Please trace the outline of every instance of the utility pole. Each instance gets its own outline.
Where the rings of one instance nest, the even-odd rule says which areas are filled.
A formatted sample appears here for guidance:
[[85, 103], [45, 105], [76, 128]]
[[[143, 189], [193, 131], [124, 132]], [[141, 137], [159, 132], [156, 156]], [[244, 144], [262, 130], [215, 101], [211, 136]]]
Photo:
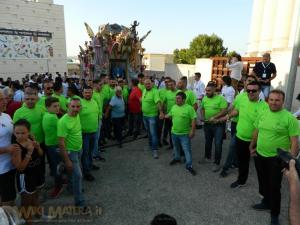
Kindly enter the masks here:
[[296, 79], [297, 73], [297, 69], [299, 65], [300, 44], [300, 0], [297, 0], [296, 3], [296, 7], [298, 7], [297, 20], [296, 28], [295, 39], [292, 52], [291, 62], [290, 69], [288, 77], [287, 87], [286, 96], [286, 100], [285, 105], [288, 110], [291, 110], [292, 106], [294, 92]]

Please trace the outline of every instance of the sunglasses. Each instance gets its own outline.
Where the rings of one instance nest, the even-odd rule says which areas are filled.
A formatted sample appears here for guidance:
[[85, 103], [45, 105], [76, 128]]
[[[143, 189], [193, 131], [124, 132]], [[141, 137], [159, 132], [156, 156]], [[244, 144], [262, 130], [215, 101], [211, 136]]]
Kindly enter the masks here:
[[255, 93], [259, 91], [255, 89], [251, 90], [249, 89], [248, 88], [247, 93]]

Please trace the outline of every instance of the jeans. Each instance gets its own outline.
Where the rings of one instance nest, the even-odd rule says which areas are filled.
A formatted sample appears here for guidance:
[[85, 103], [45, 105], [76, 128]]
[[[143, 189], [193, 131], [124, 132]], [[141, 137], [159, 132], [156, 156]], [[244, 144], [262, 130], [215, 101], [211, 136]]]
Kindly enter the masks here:
[[100, 155], [99, 146], [99, 142], [101, 131], [102, 123], [102, 119], [100, 119], [99, 122], [98, 130], [97, 130], [95, 138], [95, 143], [93, 151], [93, 157], [99, 157]]
[[263, 201], [271, 210], [271, 215], [277, 216], [280, 214], [281, 198], [281, 192], [282, 172], [281, 172], [283, 168], [280, 161], [277, 157], [263, 157], [257, 153], [257, 157], [254, 158], [257, 174], [259, 186], [259, 193], [264, 197]]
[[191, 142], [188, 134], [184, 135], [177, 135], [173, 133], [172, 134], [172, 138], [174, 147], [173, 149], [174, 159], [176, 160], [180, 160], [180, 146], [181, 146], [185, 156], [186, 162], [186, 168], [191, 168], [192, 166], [192, 157], [191, 146]]
[[143, 115], [143, 120], [146, 131], [147, 130], [149, 141], [149, 146], [151, 147], [152, 151], [157, 150], [158, 150], [158, 146], [157, 129], [157, 116], [150, 117], [144, 116]]
[[83, 141], [83, 150], [81, 160], [82, 160], [82, 164], [83, 174], [88, 174], [90, 171], [92, 167], [92, 159], [93, 161], [92, 155], [94, 148], [96, 140], [96, 132], [92, 133], [82, 133]]
[[140, 132], [142, 121], [142, 113], [129, 113], [129, 128], [128, 132], [130, 135], [134, 134], [132, 135], [136, 136], [140, 134]]
[[158, 119], [157, 122], [157, 132], [158, 142], [161, 143], [161, 139], [164, 125], [164, 119]]
[[123, 143], [122, 142], [122, 133], [124, 125], [124, 117], [120, 117], [122, 118], [112, 118], [113, 129], [114, 131], [114, 135], [119, 144]]
[[214, 163], [218, 165], [220, 164], [222, 154], [222, 150], [223, 136], [225, 127], [224, 124], [214, 124], [206, 123], [204, 124], [205, 144], [205, 158], [209, 159], [211, 158], [212, 148], [212, 143], [214, 139], [215, 149], [215, 158]]
[[239, 170], [237, 182], [241, 184], [245, 184], [248, 178], [249, 171], [250, 153], [249, 149], [250, 141], [246, 141], [242, 140], [237, 137], [236, 138], [236, 145], [237, 155], [239, 166]]
[[72, 190], [74, 197], [75, 202], [75, 206], [85, 206], [85, 201], [84, 196], [82, 190], [82, 174], [80, 166], [81, 154], [83, 152], [79, 151], [71, 151], [68, 153], [69, 157], [69, 158], [72, 162], [72, 173], [70, 174], [69, 175], [70, 184], [72, 185]]
[[237, 123], [232, 121], [231, 124], [231, 138], [230, 142], [229, 149], [225, 164], [224, 163], [223, 170], [228, 170], [233, 164], [237, 165], [236, 145], [236, 129]]
[[60, 154], [60, 150], [59, 150], [58, 146], [46, 146], [46, 148], [47, 154], [50, 160], [49, 161], [51, 172], [51, 174], [54, 178], [56, 187], [57, 186], [62, 186], [63, 183], [61, 174], [58, 174], [57, 169], [58, 164], [62, 161]]
[[269, 85], [262, 85], [261, 87], [261, 91], [262, 91], [266, 99], [268, 96], [270, 91], [270, 87], [272, 86]]

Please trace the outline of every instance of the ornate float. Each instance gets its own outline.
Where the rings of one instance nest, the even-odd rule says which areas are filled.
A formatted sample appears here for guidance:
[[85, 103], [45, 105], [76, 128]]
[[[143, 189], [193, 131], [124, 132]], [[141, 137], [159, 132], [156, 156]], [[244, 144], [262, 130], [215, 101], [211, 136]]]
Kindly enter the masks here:
[[107, 24], [99, 26], [98, 32], [95, 34], [88, 24], [85, 23], [86, 30], [91, 40], [85, 42], [84, 46], [79, 46], [80, 50], [78, 57], [80, 62], [81, 77], [94, 79], [98, 77], [102, 74], [106, 74], [114, 78], [122, 77], [123, 78], [131, 78], [136, 77], [138, 73], [142, 72], [144, 68], [142, 61], [143, 54], [145, 50], [142, 46], [142, 44], [151, 31], [148, 31], [145, 35], [140, 38], [138, 37], [138, 33], [136, 29], [139, 24], [136, 20], [128, 27], [117, 24]]

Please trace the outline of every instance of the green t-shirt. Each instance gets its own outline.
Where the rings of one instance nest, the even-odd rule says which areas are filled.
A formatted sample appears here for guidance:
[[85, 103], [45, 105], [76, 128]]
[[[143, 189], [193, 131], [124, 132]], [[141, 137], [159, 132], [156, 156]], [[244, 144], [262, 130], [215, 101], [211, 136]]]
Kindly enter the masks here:
[[80, 151], [82, 147], [82, 133], [80, 120], [79, 115], [72, 117], [67, 114], [66, 114], [61, 118], [59, 119], [57, 129], [57, 136], [65, 138], [65, 143], [67, 152], [68, 151]]
[[197, 118], [197, 116], [195, 111], [193, 107], [187, 104], [185, 104], [181, 106], [178, 106], [177, 104], [173, 106], [168, 114], [172, 117], [172, 123], [173, 123], [171, 132], [177, 135], [184, 135], [189, 134], [189, 133], [191, 129], [192, 120]]
[[45, 113], [47, 110], [47, 109], [45, 105], [45, 101], [47, 98], [47, 96], [44, 96], [44, 95], [40, 97], [37, 103], [37, 104]]
[[145, 88], [144, 84], [138, 83], [138, 87], [142, 92], [143, 94], [143, 92], [145, 89]]
[[[240, 100], [240, 99], [247, 98], [248, 98], [247, 93], [245, 92], [241, 92], [243, 93], [238, 94], [234, 100], [233, 103], [233, 108], [234, 108], [236, 107]], [[232, 116], [231, 121], [232, 121], [236, 123], [238, 122], [238, 115], [233, 117]]]
[[81, 102], [81, 109], [79, 115], [83, 133], [93, 133], [97, 131], [99, 124], [99, 109], [98, 105], [96, 101], [92, 99], [90, 100], [82, 99]]
[[13, 122], [15, 122], [19, 120], [20, 119], [26, 119], [31, 125], [31, 132], [34, 136], [37, 142], [42, 143], [44, 142], [44, 135], [42, 127], [42, 121], [44, 112], [42, 108], [37, 105], [32, 109], [30, 109], [26, 106], [25, 102], [22, 107], [17, 110], [16, 111], [13, 117]]
[[143, 92], [142, 99], [142, 109], [143, 115], [149, 117], [153, 117], [158, 115], [158, 108], [157, 103], [160, 102], [159, 94], [157, 90], [153, 88], [150, 90], [149, 91], [145, 89]]
[[269, 107], [265, 101], [258, 100], [260, 101], [254, 102], [250, 101], [248, 97], [246, 98], [242, 97], [235, 106], [235, 108], [239, 113], [239, 117], [237, 125], [237, 132], [236, 136], [240, 139], [244, 141], [250, 141], [252, 138], [253, 132], [255, 128], [254, 124], [256, 119], [261, 113]]
[[105, 95], [101, 94], [101, 90], [100, 92], [98, 92], [94, 90], [93, 93], [92, 99], [96, 101], [98, 105], [99, 113], [99, 119], [103, 118], [102, 117], [103, 111], [103, 109], [104, 96]]
[[128, 102], [129, 92], [128, 86], [127, 85], [124, 85], [123, 89], [122, 87], [122, 95], [123, 99], [125, 102], [126, 104]]
[[67, 111], [67, 99], [62, 95], [58, 95], [54, 93], [52, 96], [57, 98], [59, 99], [59, 103], [60, 107], [63, 111]]
[[197, 99], [196, 96], [193, 91], [189, 90], [185, 90], [184, 93], [186, 94], [186, 98], [185, 103], [191, 106], [193, 106], [197, 103]]
[[42, 122], [42, 126], [45, 136], [45, 145], [48, 146], [53, 146], [58, 145], [57, 131], [57, 127], [58, 119], [57, 115], [53, 113], [45, 112]]
[[277, 155], [277, 148], [281, 148], [285, 150], [289, 150], [291, 146], [290, 137], [297, 136], [300, 134], [300, 129], [299, 124], [297, 120], [291, 113], [284, 109], [278, 112], [273, 112], [269, 109], [266, 109], [255, 122], [255, 126], [258, 130], [257, 148], [257, 152], [261, 155], [265, 157], [273, 157]]
[[110, 86], [108, 84], [104, 84], [102, 87], [101, 91], [100, 91], [103, 96], [103, 100], [105, 105], [107, 104], [110, 99]]
[[201, 108], [204, 109], [204, 115], [206, 121], [220, 112], [224, 109], [227, 108], [227, 103], [224, 97], [220, 95], [214, 95], [214, 96], [210, 98], [206, 96], [202, 99], [201, 104]]
[[169, 113], [171, 109], [176, 103], [176, 95], [178, 92], [178, 90], [173, 91], [169, 90], [167, 90], [165, 94], [164, 102], [166, 105], [166, 109], [168, 114]]
[[167, 89], [165, 88], [160, 88], [162, 89], [158, 89], [160, 99], [162, 100], [160, 101], [164, 101], [166, 92], [167, 92]]

